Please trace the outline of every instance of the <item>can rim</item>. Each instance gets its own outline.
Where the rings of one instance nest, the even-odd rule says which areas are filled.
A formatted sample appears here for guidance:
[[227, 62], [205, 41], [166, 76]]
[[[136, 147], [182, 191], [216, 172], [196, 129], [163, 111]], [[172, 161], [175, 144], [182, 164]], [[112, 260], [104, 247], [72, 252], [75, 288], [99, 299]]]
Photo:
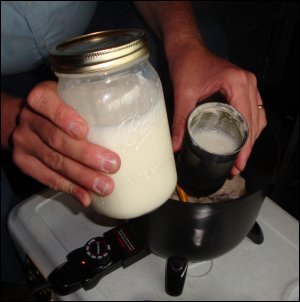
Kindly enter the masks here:
[[[226, 103], [220, 102], [207, 102], [205, 103], [201, 103], [193, 110], [191, 112], [188, 117], [187, 124], [187, 129], [189, 136], [190, 140], [195, 148], [199, 148], [198, 144], [196, 143], [191, 134], [190, 127], [191, 122], [193, 118], [200, 110], [212, 108], [220, 108], [225, 111], [234, 113], [234, 114], [241, 122], [241, 126], [244, 133], [243, 139], [242, 140], [239, 145], [234, 152], [230, 152], [222, 154], [217, 154], [216, 152], [216, 155], [221, 156], [225, 156], [239, 152], [245, 144], [245, 143], [248, 138], [249, 134], [249, 127], [247, 122], [241, 113], [238, 111], [232, 106]], [[204, 149], [206, 148], [201, 147], [202, 151], [205, 151], [211, 154], [215, 154], [213, 153]]]

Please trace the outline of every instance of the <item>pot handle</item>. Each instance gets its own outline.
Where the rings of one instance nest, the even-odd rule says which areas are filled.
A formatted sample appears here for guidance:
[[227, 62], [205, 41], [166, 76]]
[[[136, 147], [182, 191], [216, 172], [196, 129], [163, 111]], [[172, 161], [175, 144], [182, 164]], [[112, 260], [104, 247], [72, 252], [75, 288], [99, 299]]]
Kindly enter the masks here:
[[184, 259], [176, 257], [169, 257], [167, 261], [165, 279], [165, 289], [166, 293], [172, 296], [178, 296], [182, 293], [185, 281], [188, 265], [187, 261]]

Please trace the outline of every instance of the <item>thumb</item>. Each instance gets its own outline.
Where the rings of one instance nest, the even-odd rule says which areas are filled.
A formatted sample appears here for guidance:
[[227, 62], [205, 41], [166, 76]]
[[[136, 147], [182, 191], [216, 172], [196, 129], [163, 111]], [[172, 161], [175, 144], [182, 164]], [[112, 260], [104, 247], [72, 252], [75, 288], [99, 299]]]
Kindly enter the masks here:
[[189, 111], [183, 111], [175, 110], [174, 115], [172, 127], [172, 139], [173, 151], [176, 152], [181, 148], [182, 143], [185, 131], [187, 118], [189, 113]]
[[244, 170], [246, 166], [247, 162], [252, 150], [252, 142], [250, 137], [248, 137], [248, 138], [245, 145], [241, 150], [238, 155], [235, 161], [235, 164], [231, 172], [233, 176], [234, 176], [240, 173], [239, 172]]

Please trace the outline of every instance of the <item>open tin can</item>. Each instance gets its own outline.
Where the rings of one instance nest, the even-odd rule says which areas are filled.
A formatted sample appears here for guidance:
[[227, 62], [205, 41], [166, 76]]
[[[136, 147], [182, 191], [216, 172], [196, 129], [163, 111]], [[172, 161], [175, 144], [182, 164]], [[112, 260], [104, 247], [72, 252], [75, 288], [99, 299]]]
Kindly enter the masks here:
[[248, 126], [242, 115], [230, 105], [219, 102], [207, 102], [199, 105], [191, 112], [188, 118], [186, 132], [181, 151], [177, 155], [177, 165], [179, 184], [190, 196], [206, 196], [218, 190], [230, 175], [230, 171], [240, 150], [244, 145], [248, 137]]

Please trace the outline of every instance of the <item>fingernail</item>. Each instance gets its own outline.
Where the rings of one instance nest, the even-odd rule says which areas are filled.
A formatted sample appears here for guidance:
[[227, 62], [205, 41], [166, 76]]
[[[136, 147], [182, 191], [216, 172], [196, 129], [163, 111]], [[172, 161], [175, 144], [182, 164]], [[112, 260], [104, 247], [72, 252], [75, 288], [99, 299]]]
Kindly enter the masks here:
[[117, 162], [116, 158], [112, 157], [108, 155], [108, 156], [105, 157], [100, 159], [100, 167], [101, 171], [111, 173], [115, 172], [117, 169]]
[[69, 130], [72, 135], [79, 138], [83, 137], [85, 133], [84, 132], [85, 130], [82, 124], [83, 123], [77, 122], [71, 122], [69, 125]]
[[101, 195], [107, 195], [107, 194], [109, 191], [110, 187], [109, 183], [105, 181], [100, 178], [96, 178], [94, 182], [94, 191], [97, 193]]

